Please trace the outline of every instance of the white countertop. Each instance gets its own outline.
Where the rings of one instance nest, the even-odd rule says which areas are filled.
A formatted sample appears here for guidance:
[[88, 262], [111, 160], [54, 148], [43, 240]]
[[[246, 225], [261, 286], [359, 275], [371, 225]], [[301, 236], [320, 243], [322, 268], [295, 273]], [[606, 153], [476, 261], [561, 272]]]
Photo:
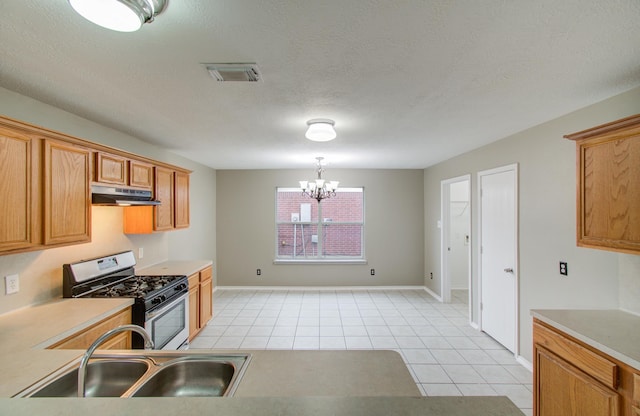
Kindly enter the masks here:
[[70, 336], [75, 333], [85, 329], [133, 304], [133, 298], [110, 298], [108, 299], [61, 299], [40, 305], [21, 309], [0, 316], [0, 373], [3, 381], [0, 385], [0, 397], [12, 396], [53, 371], [81, 355], [84, 351], [76, 350], [46, 350], [47, 347]]
[[161, 263], [136, 270], [136, 275], [184, 275], [189, 276], [203, 269], [212, 265], [212, 260], [187, 260], [185, 261], [166, 261]]
[[15, 416], [27, 415], [68, 416], [104, 416], [119, 415], [143, 416], [178, 415], [255, 416], [381, 416], [395, 415], [412, 416], [523, 416], [523, 414], [507, 397], [494, 397], [309, 397], [207, 398], [147, 398], [125, 399], [109, 398], [73, 399], [0, 399], [0, 413]]
[[632, 367], [640, 370], [640, 317], [620, 310], [532, 310], [531, 314], [536, 318], [583, 342]]

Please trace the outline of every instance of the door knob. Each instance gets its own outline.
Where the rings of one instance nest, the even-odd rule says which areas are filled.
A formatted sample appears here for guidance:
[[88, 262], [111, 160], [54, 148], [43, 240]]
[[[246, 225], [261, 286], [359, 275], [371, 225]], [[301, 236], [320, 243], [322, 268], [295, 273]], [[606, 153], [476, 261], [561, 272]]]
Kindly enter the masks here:
[[504, 272], [508, 273], [512, 273], [515, 271], [511, 268], [506, 268], [505, 267]]

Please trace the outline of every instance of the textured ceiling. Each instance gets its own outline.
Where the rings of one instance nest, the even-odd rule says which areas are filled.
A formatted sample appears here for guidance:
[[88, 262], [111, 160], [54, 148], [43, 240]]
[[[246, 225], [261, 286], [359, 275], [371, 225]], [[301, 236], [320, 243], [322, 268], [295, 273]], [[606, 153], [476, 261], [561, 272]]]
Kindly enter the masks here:
[[[360, 168], [423, 168], [640, 85], [640, 0], [329, 0], [321, 1], [279, 0], [170, 0], [166, 11], [136, 33], [116, 33], [96, 26], [78, 17], [65, 0], [0, 0], [0, 86], [37, 99], [219, 169], [313, 167], [315, 156], [325, 156], [329, 167]], [[213, 80], [201, 64], [211, 62], [257, 62], [265, 81], [257, 83], [220, 83]], [[329, 143], [312, 143], [303, 138], [307, 120], [314, 118], [334, 118], [339, 138]]]

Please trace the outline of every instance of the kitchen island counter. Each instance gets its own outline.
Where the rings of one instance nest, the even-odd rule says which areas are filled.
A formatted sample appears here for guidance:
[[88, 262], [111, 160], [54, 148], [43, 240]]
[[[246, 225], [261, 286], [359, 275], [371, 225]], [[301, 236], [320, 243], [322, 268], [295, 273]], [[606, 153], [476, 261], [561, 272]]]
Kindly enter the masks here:
[[14, 415], [83, 416], [89, 415], [98, 416], [124, 415], [139, 416], [180, 415], [180, 414], [230, 416], [234, 415], [253, 416], [299, 416], [303, 415], [324, 416], [375, 416], [380, 415], [427, 416], [523, 416], [522, 412], [506, 397], [307, 397], [289, 398], [278, 397], [242, 398], [158, 398], [112, 399], [99, 398], [85, 399], [0, 399], [0, 410], [6, 414]]

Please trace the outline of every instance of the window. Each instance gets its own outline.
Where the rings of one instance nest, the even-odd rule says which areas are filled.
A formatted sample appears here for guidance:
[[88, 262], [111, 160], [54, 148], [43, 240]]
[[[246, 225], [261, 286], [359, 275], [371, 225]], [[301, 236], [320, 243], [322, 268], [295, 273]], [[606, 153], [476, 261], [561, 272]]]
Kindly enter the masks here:
[[364, 187], [357, 188], [339, 188], [336, 192], [336, 196], [325, 199], [320, 203], [303, 194], [299, 188], [276, 188], [276, 260], [293, 261], [351, 261], [364, 260]]

